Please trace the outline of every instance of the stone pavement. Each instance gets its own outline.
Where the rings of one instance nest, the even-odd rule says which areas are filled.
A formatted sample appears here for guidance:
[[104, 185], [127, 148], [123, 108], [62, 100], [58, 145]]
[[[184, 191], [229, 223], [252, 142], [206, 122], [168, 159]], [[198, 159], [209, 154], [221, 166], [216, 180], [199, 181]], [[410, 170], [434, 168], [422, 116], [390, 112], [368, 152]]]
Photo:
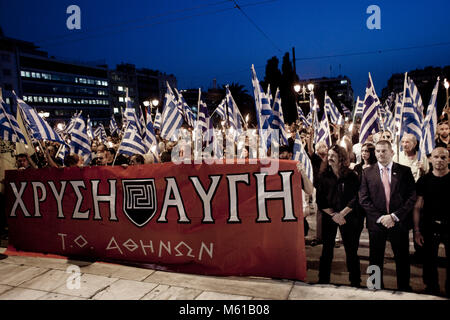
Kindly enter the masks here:
[[[318, 285], [318, 266], [322, 246], [306, 246], [308, 271], [306, 283], [297, 281], [251, 277], [225, 277], [205, 276], [159, 271], [109, 263], [80, 261], [65, 259], [16, 256], [2, 256], [0, 262], [0, 300], [170, 300], [300, 300], [342, 300], [443, 300], [441, 297], [419, 294], [423, 290], [421, 266], [411, 265], [411, 285], [415, 293], [408, 293], [385, 290], [372, 291], [367, 289], [359, 289], [348, 287], [348, 276], [345, 265], [345, 253], [342, 245], [336, 249], [332, 268], [331, 285]], [[385, 285], [387, 289], [395, 289], [395, 265], [392, 258], [392, 252], [388, 246], [385, 270]], [[368, 264], [368, 249], [367, 232], [362, 234], [360, 250], [363, 285], [368, 277], [364, 274]], [[67, 268], [74, 265], [79, 267], [81, 276], [79, 288], [72, 288]], [[311, 227], [309, 239], [315, 234], [315, 216], [307, 217]], [[7, 241], [0, 242], [0, 254], [5, 252]], [[440, 282], [445, 280], [444, 269], [440, 268]]]

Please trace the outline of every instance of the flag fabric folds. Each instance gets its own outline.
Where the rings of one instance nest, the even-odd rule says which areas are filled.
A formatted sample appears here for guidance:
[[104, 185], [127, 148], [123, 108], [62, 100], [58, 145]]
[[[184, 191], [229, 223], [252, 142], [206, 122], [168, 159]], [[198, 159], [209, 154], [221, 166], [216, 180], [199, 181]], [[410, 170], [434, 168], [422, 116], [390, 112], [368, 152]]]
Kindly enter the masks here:
[[344, 120], [338, 109], [326, 92], [325, 93], [324, 104], [324, 108], [326, 111], [329, 117], [330, 122], [334, 124], [342, 125], [344, 124]]
[[281, 144], [282, 145], [288, 145], [288, 135], [285, 126], [283, 112], [281, 105], [281, 98], [280, 91], [277, 87], [277, 89], [274, 102], [272, 115], [270, 119], [269, 118], [270, 127], [274, 130], [279, 130], [279, 136]]
[[313, 181], [313, 170], [311, 161], [307, 153], [302, 144], [299, 134], [297, 133], [293, 148], [293, 156], [292, 160], [296, 160], [303, 164], [304, 167], [308, 178], [312, 183]]
[[161, 128], [161, 132], [160, 136], [164, 139], [169, 140], [174, 136], [176, 132], [181, 126], [183, 122], [183, 116], [178, 107], [177, 101], [175, 97], [173, 92], [168, 83], [167, 84], [167, 91], [165, 95], [165, 103], [162, 115]]
[[40, 117], [35, 109], [26, 104], [23, 100], [19, 98], [15, 95], [19, 108], [23, 113], [23, 117], [25, 121], [31, 136], [32, 137], [38, 140], [48, 140], [63, 143], [63, 140], [56, 132], [44, 119]]
[[425, 154], [426, 155], [430, 154], [435, 147], [435, 136], [437, 125], [437, 110], [436, 112], [437, 104], [437, 97], [439, 85], [439, 78], [438, 76], [436, 84], [432, 92], [430, 100], [425, 118], [423, 125], [422, 132], [422, 137], [421, 141], [423, 145], [422, 148]]
[[378, 117], [378, 110], [380, 103], [375, 91], [370, 73], [369, 72], [369, 77], [364, 101], [364, 105], [360, 130], [359, 143], [364, 144], [368, 137], [370, 135], [380, 131]]
[[24, 135], [20, 129], [19, 125], [17, 121], [13, 115], [6, 110], [3, 105], [3, 101], [0, 96], [0, 139], [15, 142], [22, 142], [26, 145], [26, 140]]

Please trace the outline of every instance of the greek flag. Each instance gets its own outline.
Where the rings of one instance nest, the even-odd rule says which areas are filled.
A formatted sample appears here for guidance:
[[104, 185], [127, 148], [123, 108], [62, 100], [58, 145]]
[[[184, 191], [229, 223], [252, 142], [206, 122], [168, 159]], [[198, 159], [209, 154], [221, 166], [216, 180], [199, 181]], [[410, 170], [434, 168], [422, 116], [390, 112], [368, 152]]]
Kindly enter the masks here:
[[416, 138], [419, 143], [421, 141], [423, 120], [419, 109], [419, 105], [415, 101], [413, 95], [412, 97], [413, 92], [410, 86], [412, 83], [407, 81], [405, 75], [405, 95], [403, 101], [403, 110], [401, 119], [402, 119], [400, 135], [400, 141], [405, 132], [413, 134]]
[[48, 140], [63, 143], [63, 139], [58, 135], [44, 119], [39, 116], [35, 109], [26, 104], [23, 100], [19, 98], [14, 94], [20, 108], [19, 108], [23, 113], [23, 117], [25, 120], [28, 129], [31, 134], [31, 137], [40, 140]]
[[178, 101], [177, 101], [179, 109], [182, 113], [184, 118], [185, 123], [187, 123], [190, 127], [194, 127], [194, 117], [191, 108], [189, 107], [181, 93], [180, 94], [176, 88], [174, 88], [174, 90], [178, 97]]
[[242, 132], [242, 118], [240, 114], [240, 112], [237, 105], [234, 100], [229, 89], [228, 84], [226, 87], [226, 110], [228, 123], [230, 128], [232, 128], [238, 132]]
[[68, 154], [69, 156], [69, 147], [64, 143], [65, 144], [60, 144], [60, 146], [56, 154], [55, 158], [61, 160], [62, 163], [64, 163], [64, 159], [65, 159]]
[[126, 98], [127, 99], [125, 113], [125, 117], [127, 125], [131, 126], [138, 130], [141, 136], [144, 134], [145, 129], [143, 125], [143, 118], [139, 107], [137, 112], [135, 108], [134, 108], [130, 99]]
[[318, 127], [315, 127], [316, 132], [315, 136], [316, 140], [316, 143], [319, 143], [321, 141], [325, 141], [328, 147], [331, 147], [331, 136], [330, 132], [328, 119], [326, 111], [325, 113], [324, 111], [322, 119]]
[[253, 64], [251, 68], [252, 72], [252, 82], [254, 90], [254, 94], [256, 111], [256, 116], [259, 129], [269, 129], [269, 124], [268, 119], [272, 116], [272, 111], [269, 103], [269, 99], [267, 98], [265, 93], [262, 88], [257, 77], [256, 72]]
[[370, 73], [369, 72], [369, 76], [364, 102], [364, 106], [360, 130], [359, 143], [364, 144], [367, 139], [369, 135], [379, 132], [378, 109], [380, 102], [376, 94], [375, 90]]
[[416, 85], [415, 84], [412, 79], [409, 79], [409, 87], [411, 98], [416, 107], [416, 108], [418, 111], [419, 118], [422, 123], [423, 121], [423, 113], [424, 107], [421, 96]]
[[155, 130], [157, 129], [160, 130], [161, 124], [161, 114], [159, 110], [158, 108], [156, 113], [153, 125]]
[[435, 147], [435, 136], [437, 124], [437, 110], [436, 112], [437, 104], [437, 97], [440, 78], [438, 76], [436, 84], [432, 92], [425, 119], [423, 124], [422, 133], [422, 137], [421, 141], [423, 145], [422, 148], [425, 154], [426, 155], [430, 154]]
[[214, 112], [217, 113], [222, 120], [223, 121], [227, 120], [226, 119], [225, 113], [226, 103], [226, 98], [224, 98], [220, 103]]
[[344, 120], [338, 109], [335, 105], [332, 100], [327, 94], [325, 91], [324, 106], [324, 107], [328, 115], [331, 122], [331, 123], [335, 124], [342, 125], [344, 124]]
[[95, 139], [96, 138], [98, 138], [98, 140], [104, 143], [106, 143], [107, 140], [107, 136], [104, 127], [102, 123], [101, 122], [94, 132]]
[[176, 99], [173, 92], [168, 83], [167, 84], [167, 91], [165, 97], [165, 103], [162, 115], [161, 132], [160, 136], [164, 139], [169, 140], [173, 137], [175, 133], [181, 126], [183, 122], [183, 116], [178, 107]]
[[400, 130], [401, 116], [402, 105], [403, 97], [403, 93], [400, 93], [396, 95], [394, 110], [395, 110], [394, 117], [394, 129], [393, 133], [398, 137], [400, 133], [399, 130]]
[[0, 96], [0, 139], [15, 142], [22, 142], [26, 145], [26, 140], [24, 135], [20, 129], [19, 125], [17, 121], [13, 115], [6, 111], [6, 108], [4, 108], [2, 99]]
[[83, 157], [85, 165], [86, 164], [90, 163], [91, 159], [91, 150], [90, 141], [89, 137], [87, 133], [87, 127], [84, 120], [79, 116], [74, 119], [74, 124], [72, 128], [68, 133], [71, 137], [70, 144], [69, 143], [71, 153], [75, 153]]
[[310, 125], [310, 122], [308, 125], [308, 121], [304, 114], [302, 109], [298, 103], [296, 102], [297, 113], [298, 115], [298, 120], [299, 120], [306, 126]]
[[288, 135], [286, 131], [284, 120], [283, 111], [281, 105], [281, 98], [279, 89], [277, 88], [275, 99], [273, 107], [273, 112], [271, 118], [269, 119], [270, 127], [275, 130], [279, 130], [279, 135], [281, 143], [281, 145], [288, 145]]
[[138, 130], [136, 130], [133, 126], [129, 124], [126, 129], [120, 145], [117, 152], [131, 156], [137, 154], [143, 155], [147, 153], [148, 147], [144, 142], [144, 140], [140, 134]]
[[119, 130], [114, 116], [113, 114], [111, 117], [109, 126], [111, 135], [116, 134], [114, 133], [118, 133]]
[[313, 170], [312, 166], [311, 161], [302, 144], [299, 134], [297, 133], [293, 148], [293, 156], [292, 160], [296, 160], [303, 164], [304, 167], [308, 178], [312, 183], [313, 181]]
[[351, 117], [351, 112], [342, 102], [340, 103], [343, 113], [344, 113], [344, 117], [349, 118]]
[[357, 118], [362, 118], [364, 107], [364, 101], [360, 100], [359, 96], [358, 95], [357, 100], [355, 105], [354, 114], [354, 118], [359, 117]]
[[310, 126], [312, 125], [312, 116], [313, 112], [311, 112], [313, 111], [309, 112], [307, 117], [306, 120], [307, 125]]

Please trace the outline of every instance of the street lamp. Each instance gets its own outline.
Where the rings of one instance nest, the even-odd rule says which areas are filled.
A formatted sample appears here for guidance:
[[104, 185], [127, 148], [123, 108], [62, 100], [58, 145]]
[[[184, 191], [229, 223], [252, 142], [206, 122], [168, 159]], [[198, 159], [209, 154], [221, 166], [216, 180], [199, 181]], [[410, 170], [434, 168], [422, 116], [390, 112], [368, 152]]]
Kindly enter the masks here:
[[295, 84], [294, 87], [294, 91], [297, 93], [299, 93], [301, 89], [301, 85], [297, 84]]
[[147, 99], [146, 101], [143, 101], [144, 106], [147, 107], [151, 104], [150, 103]]
[[309, 83], [307, 86], [308, 89], [311, 93], [314, 89], [314, 84], [313, 83]]

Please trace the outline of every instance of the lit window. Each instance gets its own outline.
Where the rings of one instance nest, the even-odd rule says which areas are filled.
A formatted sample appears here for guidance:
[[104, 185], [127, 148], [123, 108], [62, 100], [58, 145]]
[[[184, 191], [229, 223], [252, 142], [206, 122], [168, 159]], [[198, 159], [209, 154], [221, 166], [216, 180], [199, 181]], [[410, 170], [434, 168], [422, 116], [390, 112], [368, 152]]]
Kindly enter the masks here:
[[25, 71], [21, 71], [21, 75], [22, 77], [26, 77], [26, 72]]
[[23, 100], [26, 101], [27, 101], [27, 96], [23, 96]]
[[41, 96], [39, 96], [38, 99], [39, 102], [43, 102], [43, 97]]
[[63, 98], [63, 103], [67, 104], [68, 103], [67, 98]]
[[44, 102], [47, 103], [48, 103], [48, 97], [44, 97]]
[[38, 97], [36, 96], [34, 96], [33, 99], [34, 102], [38, 102]]
[[62, 103], [63, 101], [64, 100], [60, 97], [59, 99], [58, 97], [58, 102]]
[[104, 86], [108, 86], [108, 82], [106, 81], [102, 81], [102, 83]]
[[122, 97], [120, 97], [118, 98], [119, 102], [124, 102], [124, 98]]
[[26, 77], [30, 77], [30, 72], [27, 71], [26, 73]]
[[119, 109], [118, 108], [114, 108], [113, 110], [114, 114], [118, 114], [119, 113]]
[[50, 103], [53, 103], [53, 97], [50, 97], [49, 100]]
[[34, 72], [32, 72], [31, 75], [32, 78], [36, 78], [36, 73]]
[[72, 103], [72, 99], [71, 98], [67, 98], [68, 103]]
[[36, 78], [41, 78], [41, 74], [40, 73], [36, 73]]
[[122, 86], [118, 86], [118, 91], [124, 91]]

